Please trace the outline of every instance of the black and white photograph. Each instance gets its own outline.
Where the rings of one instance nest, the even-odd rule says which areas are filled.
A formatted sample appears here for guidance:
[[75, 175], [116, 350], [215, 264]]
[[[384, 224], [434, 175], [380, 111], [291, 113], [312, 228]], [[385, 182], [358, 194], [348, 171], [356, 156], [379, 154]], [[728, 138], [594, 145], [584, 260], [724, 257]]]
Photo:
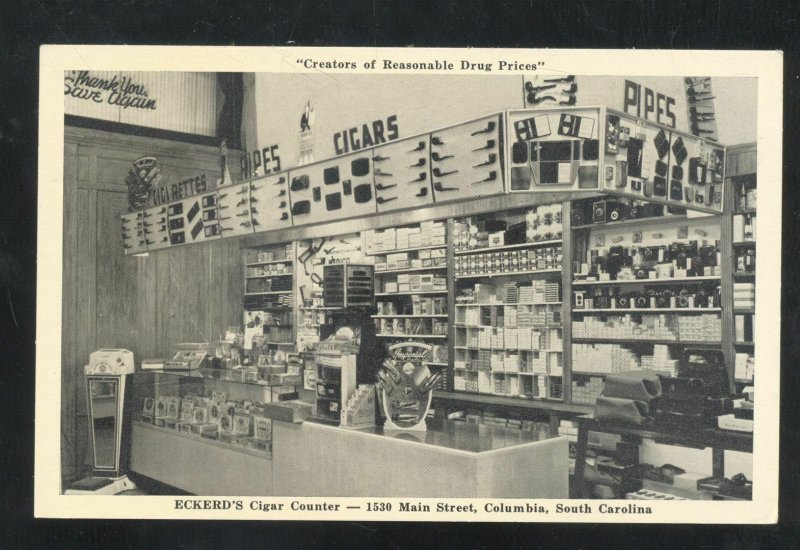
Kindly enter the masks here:
[[39, 202], [39, 308], [37, 344], [37, 383], [36, 513], [38, 517], [542, 522], [769, 523], [777, 522], [781, 208], [781, 56], [773, 52], [725, 52], [344, 48], [207, 48], [51, 47], [41, 50], [41, 122]]

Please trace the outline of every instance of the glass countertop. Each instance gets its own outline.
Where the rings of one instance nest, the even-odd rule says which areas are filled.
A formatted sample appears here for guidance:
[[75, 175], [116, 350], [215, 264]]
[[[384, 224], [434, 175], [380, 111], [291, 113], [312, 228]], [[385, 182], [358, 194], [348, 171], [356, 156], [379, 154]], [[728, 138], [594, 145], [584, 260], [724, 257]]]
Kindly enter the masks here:
[[[385, 431], [381, 428], [375, 427], [350, 430], [342, 427], [338, 429], [409, 441], [446, 449], [475, 453], [487, 452], [554, 438], [546, 426], [531, 431], [491, 424], [479, 424], [448, 420], [440, 421], [427, 419], [428, 430], [424, 432], [404, 431]], [[307, 422], [314, 423], [310, 418]]]
[[270, 384], [267, 380], [257, 379], [257, 373], [251, 371], [248, 373], [245, 368], [239, 369], [223, 369], [202, 368], [191, 370], [151, 370], [137, 371], [136, 374], [141, 375], [154, 374], [196, 379], [218, 380], [263, 386], [276, 386], [276, 384]]

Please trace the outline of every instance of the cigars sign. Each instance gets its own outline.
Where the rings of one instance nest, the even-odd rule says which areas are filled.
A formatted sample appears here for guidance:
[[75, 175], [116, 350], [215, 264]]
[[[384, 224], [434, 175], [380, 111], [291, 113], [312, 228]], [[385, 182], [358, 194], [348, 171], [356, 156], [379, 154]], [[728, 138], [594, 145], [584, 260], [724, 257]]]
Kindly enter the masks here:
[[64, 78], [64, 95], [91, 103], [106, 104], [126, 109], [156, 110], [157, 106], [156, 98], [151, 97], [147, 87], [142, 83], [135, 80], [132, 76], [124, 74], [120, 75], [102, 76], [82, 69], [81, 71], [68, 71]]

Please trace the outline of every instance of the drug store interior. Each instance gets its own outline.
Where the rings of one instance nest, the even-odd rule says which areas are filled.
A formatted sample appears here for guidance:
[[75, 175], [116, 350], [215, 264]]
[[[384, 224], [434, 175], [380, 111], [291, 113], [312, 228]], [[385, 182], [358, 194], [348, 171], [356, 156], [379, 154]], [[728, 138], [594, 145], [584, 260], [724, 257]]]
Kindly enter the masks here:
[[[699, 77], [353, 75], [76, 71], [65, 74], [65, 116], [61, 434], [62, 489], [70, 494], [140, 492], [149, 494], [739, 500], [752, 498], [752, 450], [755, 373], [756, 135], [754, 79]], [[397, 467], [414, 472], [398, 481]]]

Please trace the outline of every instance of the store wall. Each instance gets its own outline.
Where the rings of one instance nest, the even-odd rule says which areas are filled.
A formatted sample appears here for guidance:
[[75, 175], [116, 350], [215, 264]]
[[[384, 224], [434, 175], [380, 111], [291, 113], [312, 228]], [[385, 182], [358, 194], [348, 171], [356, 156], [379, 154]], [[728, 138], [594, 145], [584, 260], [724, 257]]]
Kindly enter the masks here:
[[88, 449], [85, 389], [83, 369], [92, 351], [102, 348], [125, 348], [133, 351], [137, 362], [144, 358], [167, 357], [173, 343], [212, 340], [229, 325], [241, 323], [240, 303], [242, 290], [239, 243], [234, 239], [198, 246], [186, 246], [143, 257], [124, 256], [120, 228], [120, 215], [127, 209], [127, 190], [124, 180], [133, 160], [145, 155], [157, 156], [165, 173], [178, 180], [204, 173], [219, 173], [219, 154], [218, 149], [69, 127], [65, 129], [62, 345], [62, 447], [61, 458], [64, 479], [69, 479], [81, 473]]

